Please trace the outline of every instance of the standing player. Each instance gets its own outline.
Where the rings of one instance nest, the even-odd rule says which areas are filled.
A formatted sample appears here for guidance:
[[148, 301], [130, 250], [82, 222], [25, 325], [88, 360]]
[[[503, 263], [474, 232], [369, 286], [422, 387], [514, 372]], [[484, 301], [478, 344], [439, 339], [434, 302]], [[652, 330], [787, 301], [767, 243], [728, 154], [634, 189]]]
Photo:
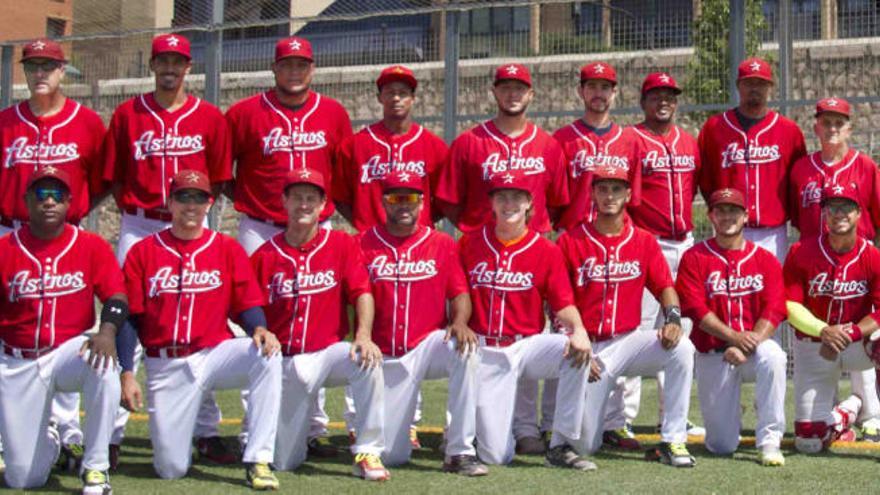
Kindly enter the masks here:
[[773, 81], [770, 65], [762, 59], [750, 58], [739, 64], [737, 84], [740, 102], [738, 107], [709, 118], [700, 131], [698, 139], [703, 170], [700, 176], [700, 189], [707, 199], [717, 189], [732, 188], [741, 191], [745, 198], [748, 220], [744, 232], [745, 238], [768, 250], [782, 261], [788, 247], [786, 221], [788, 217], [787, 205], [788, 179], [792, 166], [806, 151], [803, 134], [794, 122], [767, 107]]
[[[40, 39], [23, 46], [21, 62], [30, 94], [28, 99], [0, 112], [0, 190], [5, 191], [0, 205], [0, 236], [18, 227], [28, 219], [28, 210], [24, 200], [26, 186], [31, 175], [40, 169], [50, 165], [65, 172], [71, 180], [72, 200], [67, 212], [67, 220], [76, 226], [101, 199], [101, 146], [105, 129], [100, 117], [92, 110], [66, 97], [61, 88], [67, 62], [62, 48], [56, 41]], [[72, 464], [81, 461], [83, 453], [82, 434], [79, 419], [79, 395], [74, 393], [58, 393], [53, 404], [53, 420], [58, 426], [62, 439], [62, 462]]]
[[[354, 458], [353, 474], [368, 480], [382, 481], [391, 477], [379, 458], [384, 448], [384, 415], [382, 353], [371, 339], [374, 309], [369, 280], [356, 239], [343, 232], [320, 228], [319, 219], [326, 206], [328, 184], [319, 170], [303, 169], [289, 173], [282, 185], [282, 199], [288, 217], [286, 230], [274, 236], [256, 251], [251, 258], [259, 283], [267, 297], [266, 313], [270, 330], [281, 339], [283, 359], [283, 391], [274, 465], [280, 470], [294, 470], [307, 458], [310, 412], [319, 390], [325, 386], [350, 385], [357, 414], [355, 418], [356, 440], [352, 447]], [[356, 327], [354, 342], [344, 342], [349, 330], [346, 302], [354, 306]]]
[[697, 350], [696, 362], [699, 400], [706, 431], [705, 446], [714, 454], [730, 455], [738, 448], [741, 425], [740, 389], [743, 381], [756, 381], [757, 412], [756, 441], [761, 464], [767, 466], [782, 466], [785, 462], [780, 447], [785, 428], [784, 405], [786, 386], [786, 354], [771, 336], [786, 314], [783, 296], [782, 267], [773, 254], [744, 238], [743, 231], [747, 218], [745, 199], [740, 191], [733, 189], [721, 189], [712, 194], [709, 201], [709, 216], [716, 236], [688, 250], [682, 257], [676, 287], [681, 296], [684, 314], [696, 322], [691, 338]]
[[[386, 404], [393, 404], [385, 412], [385, 461], [393, 465], [409, 462], [412, 446], [407, 430], [417, 405], [417, 396], [423, 379], [450, 378], [447, 407], [449, 422], [446, 434], [444, 471], [470, 476], [486, 475], [489, 471], [477, 459], [474, 447], [476, 407], [477, 338], [468, 325], [471, 314], [471, 305], [466, 278], [461, 267], [456, 244], [450, 236], [419, 223], [426, 200], [423, 182], [406, 170], [387, 174], [382, 181], [384, 216], [386, 221], [362, 234], [360, 240], [376, 303], [374, 339], [384, 355], [385, 393]], [[452, 307], [447, 319], [447, 299]]]
[[[25, 199], [29, 213], [29, 223], [0, 239], [0, 409], [0, 433], [7, 442], [5, 482], [10, 488], [38, 488], [46, 483], [52, 466], [60, 452], [61, 441], [56, 430], [49, 426], [52, 396], [57, 392], [83, 392], [86, 407], [85, 450], [82, 463], [83, 493], [102, 495], [111, 492], [108, 473], [108, 445], [120, 394], [116, 363], [115, 333], [125, 320], [128, 309], [123, 278], [108, 243], [96, 235], [83, 231], [65, 223], [72, 202], [74, 182], [65, 171], [48, 164], [33, 174], [27, 183]], [[98, 333], [91, 336], [83, 335], [95, 323], [94, 304], [96, 296], [104, 303]]]
[[[185, 476], [191, 464], [190, 443], [203, 397], [216, 389], [249, 388], [251, 402], [248, 416], [250, 439], [243, 455], [248, 483], [255, 489], [278, 489], [278, 481], [268, 466], [273, 459], [281, 389], [281, 363], [278, 340], [267, 328], [262, 306], [264, 299], [244, 251], [234, 239], [204, 227], [205, 218], [213, 200], [210, 179], [202, 172], [186, 170], [173, 175], [167, 207], [172, 216], [171, 227], [143, 239], [131, 248], [124, 266], [132, 319], [123, 329], [120, 341], [120, 359], [123, 369], [122, 377], [123, 403], [131, 411], [141, 408], [141, 391], [132, 369], [135, 339], [144, 346], [147, 394], [154, 468], [161, 478], [176, 479]], [[251, 338], [235, 338], [226, 319], [237, 321]]]
[[[596, 205], [595, 219], [563, 234], [558, 241], [574, 286], [574, 300], [595, 347], [594, 373], [599, 379], [589, 384], [584, 414], [584, 435], [578, 442], [579, 451], [593, 453], [602, 445], [606, 401], [619, 376], [639, 376], [664, 371], [667, 381], [662, 393], [665, 409], [661, 427], [661, 442], [654, 454], [662, 462], [678, 467], [689, 467], [695, 464], [686, 447], [687, 434], [686, 427], [693, 370], [694, 348], [687, 339], [682, 340], [681, 312], [668, 265], [654, 236], [632, 224], [625, 211], [632, 194], [627, 172], [621, 168], [601, 167], [593, 170], [591, 198]], [[663, 305], [664, 324], [656, 333], [637, 331], [641, 321], [639, 302], [646, 288]]]
[[[118, 205], [122, 213], [117, 255], [120, 264], [124, 263], [127, 252], [138, 241], [170, 226], [171, 215], [167, 208], [170, 182], [175, 174], [183, 170], [197, 170], [209, 175], [214, 193], [218, 192], [222, 184], [232, 178], [228, 130], [222, 114], [216, 107], [186, 92], [185, 77], [192, 68], [189, 39], [177, 34], [162, 34], [152, 40], [150, 67], [155, 79], [155, 91], [140, 95], [125, 102], [116, 109], [111, 120], [105, 145], [104, 180], [110, 183]], [[205, 400], [195, 432], [200, 455], [215, 462], [226, 464], [236, 461], [236, 456], [225, 448], [219, 439], [217, 428], [221, 414], [211, 394]], [[114, 470], [128, 417], [127, 410], [120, 408], [111, 446]], [[135, 363], [140, 361], [139, 347]]]
[[[816, 107], [814, 131], [820, 142], [821, 149], [798, 160], [791, 171], [789, 196], [789, 209], [793, 224], [800, 232], [800, 239], [807, 240], [827, 231], [820, 204], [822, 188], [829, 185], [854, 183], [858, 184], [858, 201], [862, 213], [856, 232], [869, 241], [876, 239], [876, 228], [880, 223], [880, 171], [874, 161], [868, 156], [850, 148], [848, 144], [852, 129], [850, 121], [850, 104], [843, 98], [827, 98], [819, 101]], [[850, 372], [852, 391], [861, 397], [863, 402], [857, 423], [864, 440], [876, 442], [880, 440], [880, 403], [876, 390], [876, 377], [873, 369], [859, 372]]]
[[[479, 336], [481, 359], [478, 374], [477, 425], [477, 451], [480, 459], [491, 464], [507, 464], [513, 460], [515, 439], [513, 429], [517, 381], [559, 378], [553, 431], [545, 462], [548, 466], [587, 471], [596, 469], [596, 465], [576, 452], [574, 445], [583, 436], [582, 421], [585, 411], [584, 401], [587, 385], [591, 346], [575, 306], [563, 259], [558, 247], [527, 226], [536, 204], [532, 197], [537, 177], [514, 170], [492, 178], [488, 187], [493, 218], [479, 230], [464, 235], [460, 241], [462, 263], [468, 278], [473, 309], [469, 325]], [[549, 305], [566, 334], [542, 333], [545, 325], [544, 302]]]
[[815, 237], [803, 239], [793, 246], [785, 262], [784, 271], [789, 321], [797, 330], [794, 345], [795, 445], [800, 452], [815, 453], [825, 449], [835, 440], [853, 438], [850, 427], [855, 421], [865, 400], [857, 391], [835, 407], [834, 402], [841, 371], [860, 372], [874, 367], [861, 342], [878, 329], [880, 300], [880, 252], [866, 239], [857, 235], [862, 213], [860, 203], [862, 194], [856, 182], [832, 184], [823, 189], [821, 206], [827, 232]]

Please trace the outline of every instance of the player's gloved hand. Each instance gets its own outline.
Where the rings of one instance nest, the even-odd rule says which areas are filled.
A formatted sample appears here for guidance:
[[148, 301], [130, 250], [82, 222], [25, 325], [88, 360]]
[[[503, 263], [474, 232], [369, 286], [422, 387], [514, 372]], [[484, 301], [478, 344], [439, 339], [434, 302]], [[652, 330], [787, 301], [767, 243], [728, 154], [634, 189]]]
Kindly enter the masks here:
[[571, 333], [565, 347], [564, 354], [564, 358], [572, 358], [572, 367], [580, 368], [585, 366], [590, 362], [592, 355], [592, 347], [589, 338], [585, 329], [581, 328]]
[[79, 355], [83, 356], [88, 350], [89, 354], [88, 361], [90, 366], [96, 370], [100, 371], [109, 369], [115, 366], [118, 362], [115, 339], [115, 335], [110, 332], [104, 331], [98, 331], [97, 333], [90, 335], [79, 351]]
[[739, 347], [731, 346], [726, 349], [723, 355], [723, 360], [733, 366], [738, 366], [745, 363], [747, 360], [747, 356]]
[[680, 325], [673, 323], [666, 323], [658, 332], [658, 337], [663, 348], [668, 350], [677, 346], [683, 334], [683, 331]]
[[126, 371], [121, 374], [121, 405], [127, 410], [131, 412], [135, 412], [139, 410], [143, 407], [143, 400], [141, 388], [136, 379], [133, 372], [129, 371]]
[[475, 333], [465, 324], [461, 324], [453, 322], [447, 328], [446, 334], [444, 338], [444, 342], [449, 342], [453, 337], [456, 341], [456, 351], [463, 355], [467, 355], [477, 351], [479, 342]]
[[361, 369], [372, 368], [382, 365], [383, 356], [380, 349], [371, 339], [365, 338], [356, 338], [351, 346], [350, 355], [350, 359], [354, 362], [358, 362], [358, 354], [360, 354], [360, 365]]
[[823, 345], [827, 346], [836, 353], [842, 352], [852, 341], [843, 325], [838, 324], [834, 325], [828, 326], [821, 330], [820, 337]]
[[263, 355], [269, 357], [280, 351], [281, 345], [274, 333], [263, 327], [257, 327], [255, 329], [252, 338], [255, 346], [261, 349]]

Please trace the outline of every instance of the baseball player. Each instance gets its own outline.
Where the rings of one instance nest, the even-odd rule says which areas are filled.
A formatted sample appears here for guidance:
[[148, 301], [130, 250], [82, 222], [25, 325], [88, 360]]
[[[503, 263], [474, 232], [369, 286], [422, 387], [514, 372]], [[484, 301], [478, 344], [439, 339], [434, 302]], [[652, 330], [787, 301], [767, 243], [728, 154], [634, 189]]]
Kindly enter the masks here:
[[[132, 369], [135, 339], [144, 347], [148, 406], [154, 469], [162, 479], [176, 479], [185, 476], [191, 464], [190, 443], [203, 397], [215, 389], [246, 388], [250, 389], [249, 441], [243, 455], [248, 483], [255, 489], [278, 489], [278, 482], [268, 465], [273, 461], [281, 388], [281, 363], [278, 340], [267, 328], [262, 306], [264, 299], [245, 252], [234, 239], [204, 227], [205, 218], [213, 200], [211, 181], [204, 172], [183, 169], [172, 177], [167, 208], [173, 217], [171, 227], [145, 238], [132, 246], [123, 268], [133, 318], [124, 327], [119, 340], [123, 405], [132, 411], [142, 408], [141, 391]], [[235, 338], [227, 323], [228, 318], [238, 322], [250, 338]]]
[[865, 399], [856, 392], [835, 407], [834, 402], [841, 371], [857, 372], [875, 367], [860, 341], [878, 330], [880, 299], [880, 252], [866, 239], [857, 234], [862, 214], [860, 184], [853, 182], [833, 184], [823, 188], [821, 206], [827, 232], [817, 237], [806, 238], [793, 245], [785, 263], [784, 272], [789, 321], [797, 330], [794, 346], [795, 446], [800, 452], [817, 453], [837, 439], [853, 440], [854, 436], [850, 428], [858, 416]]
[[[272, 66], [275, 82], [273, 88], [234, 104], [225, 114], [232, 133], [233, 156], [236, 163], [234, 207], [242, 213], [238, 239], [249, 255], [272, 237], [284, 230], [288, 218], [281, 201], [283, 180], [290, 171], [307, 168], [319, 170], [330, 185], [339, 143], [352, 134], [350, 119], [345, 109], [337, 101], [310, 88], [315, 66], [312, 48], [308, 40], [298, 37], [291, 37], [278, 40], [275, 49], [275, 60]], [[326, 434], [329, 418], [323, 410], [323, 392], [320, 392], [314, 406], [310, 434], [310, 454], [329, 458], [336, 455], [336, 449], [321, 440]], [[329, 218], [334, 212], [333, 201], [328, 201], [320, 218], [322, 227], [330, 228]], [[246, 430], [241, 439], [246, 442]]]
[[[551, 442], [545, 458], [545, 465], [584, 471], [595, 470], [596, 465], [578, 454], [572, 446], [582, 437], [582, 421], [588, 373], [585, 367], [590, 362], [591, 346], [575, 306], [560, 249], [527, 225], [537, 203], [531, 196], [536, 186], [530, 182], [542, 180], [536, 175], [527, 175], [524, 171], [512, 170], [492, 177], [488, 186], [493, 218], [477, 231], [465, 234], [460, 241], [460, 255], [468, 280], [473, 309], [469, 325], [479, 336], [481, 360], [478, 370], [477, 428], [477, 452], [480, 459], [490, 464], [507, 464], [513, 460], [515, 439], [512, 429], [518, 380], [559, 379]], [[560, 325], [567, 333], [542, 333], [545, 325], [544, 302], [549, 304]]]
[[[661, 442], [653, 454], [662, 462], [678, 467], [692, 467], [695, 461], [686, 448], [687, 433], [686, 426], [693, 370], [694, 348], [688, 339], [682, 339], [680, 306], [667, 263], [655, 237], [646, 231], [634, 226], [624, 210], [631, 197], [631, 190], [627, 171], [613, 167], [600, 167], [593, 170], [591, 198], [596, 205], [595, 219], [563, 234], [557, 242], [564, 256], [574, 288], [574, 300], [591, 340], [595, 343], [595, 358], [591, 374], [597, 379], [588, 384], [584, 416], [584, 433], [575, 447], [580, 451], [590, 453], [597, 451], [602, 443], [606, 401], [619, 376], [638, 376], [665, 371], [666, 383], [662, 391], [665, 408], [661, 426]], [[637, 331], [641, 321], [639, 301], [646, 288], [663, 304], [664, 324], [656, 333]]]
[[[448, 235], [421, 224], [419, 220], [426, 201], [424, 183], [411, 173], [403, 170], [387, 174], [381, 181], [385, 222], [370, 229], [359, 237], [376, 304], [374, 339], [384, 355], [385, 402], [396, 406], [385, 410], [385, 461], [392, 465], [408, 462], [413, 448], [407, 430], [416, 407], [419, 388], [424, 379], [450, 378], [447, 406], [449, 421], [446, 435], [444, 471], [470, 476], [481, 476], [489, 472], [477, 459], [474, 447], [476, 407], [477, 338], [468, 325], [471, 307], [467, 281], [461, 266], [455, 241]], [[447, 299], [452, 307], [447, 319]]]
[[[21, 62], [30, 94], [28, 99], [0, 112], [0, 187], [5, 193], [0, 203], [0, 235], [8, 233], [28, 220], [28, 210], [24, 199], [26, 185], [31, 175], [40, 168], [50, 165], [66, 172], [71, 181], [72, 197], [67, 220], [75, 225], [100, 201], [103, 192], [101, 180], [101, 144], [105, 131], [102, 121], [94, 111], [66, 97], [61, 88], [67, 61], [62, 48], [57, 42], [45, 38], [23, 45]], [[54, 399], [52, 421], [57, 424], [62, 440], [62, 456], [59, 463], [74, 465], [81, 461], [83, 456], [82, 433], [79, 420], [79, 395], [74, 393], [60, 393]]]
[[[320, 217], [325, 210], [329, 186], [321, 171], [306, 168], [290, 172], [282, 184], [283, 203], [288, 216], [286, 230], [274, 236], [253, 254], [251, 260], [267, 299], [266, 312], [270, 330], [281, 339], [283, 359], [283, 390], [274, 464], [280, 470], [294, 470], [307, 458], [310, 413], [319, 389], [325, 386], [350, 385], [357, 414], [355, 418], [356, 439], [351, 451], [354, 455], [353, 474], [367, 480], [382, 481], [391, 477], [379, 459], [384, 447], [384, 415], [382, 353], [371, 339], [374, 310], [368, 275], [356, 239], [343, 232], [319, 228]], [[349, 330], [346, 303], [354, 305], [356, 326], [354, 342], [343, 341]]]
[[710, 117], [702, 127], [698, 139], [703, 171], [700, 175], [700, 188], [705, 198], [721, 188], [733, 188], [743, 192], [749, 217], [744, 232], [745, 238], [772, 252], [781, 261], [788, 247], [786, 222], [787, 218], [788, 175], [794, 163], [806, 153], [803, 134], [794, 122], [767, 107], [773, 81], [770, 65], [764, 60], [750, 57], [739, 65], [737, 84], [740, 102], [738, 107]]
[[714, 192], [709, 199], [709, 218], [714, 228], [715, 236], [686, 251], [679, 266], [676, 288], [681, 296], [684, 314], [693, 320], [695, 327], [690, 336], [697, 351], [696, 360], [699, 402], [706, 427], [705, 446], [714, 454], [730, 455], [738, 448], [741, 425], [740, 391], [743, 381], [756, 381], [755, 402], [757, 411], [756, 440], [760, 463], [766, 466], [783, 466], [785, 460], [779, 448], [785, 428], [786, 354], [772, 337], [777, 326], [786, 317], [781, 265], [772, 253], [745, 239], [743, 231], [748, 218], [745, 198], [739, 190], [725, 188]]
[[[822, 149], [803, 157], [796, 162], [790, 174], [789, 207], [793, 225], [800, 231], [800, 238], [804, 240], [818, 236], [827, 230], [820, 205], [822, 188], [828, 185], [854, 183], [858, 184], [859, 203], [862, 213], [857, 229], [858, 235], [872, 242], [876, 236], [876, 226], [880, 224], [880, 173], [876, 164], [869, 156], [850, 148], [848, 143], [852, 128], [850, 121], [850, 104], [843, 98], [824, 98], [817, 103], [814, 130]], [[877, 397], [875, 370], [849, 372], [852, 385], [851, 390], [862, 398], [863, 403], [856, 425], [862, 434], [862, 439], [875, 442], [880, 441], [880, 401]]]
[[[170, 226], [171, 215], [167, 208], [170, 182], [175, 174], [183, 170], [197, 170], [209, 175], [214, 193], [218, 192], [222, 184], [232, 179], [228, 130], [222, 114], [215, 106], [186, 92], [185, 79], [192, 66], [189, 40], [180, 34], [162, 34], [152, 40], [150, 65], [155, 81], [155, 91], [137, 96], [121, 104], [113, 113], [104, 147], [104, 180], [110, 184], [121, 212], [120, 235], [117, 247], [117, 257], [121, 266], [130, 247], [142, 239]], [[200, 456], [219, 463], [228, 464], [237, 461], [236, 455], [220, 443], [217, 427], [222, 414], [210, 393], [205, 399], [195, 433]], [[115, 469], [128, 415], [124, 408], [120, 408], [111, 446], [111, 455]], [[141, 353], [138, 347], [135, 363], [140, 363]]]
[[[81, 471], [84, 494], [106, 495], [112, 492], [109, 482], [108, 446], [120, 395], [120, 386], [117, 374], [115, 334], [125, 320], [128, 309], [123, 278], [109, 244], [98, 236], [81, 230], [65, 223], [77, 183], [64, 169], [47, 164], [35, 172], [25, 185], [29, 223], [0, 239], [0, 419], [0, 433], [6, 441], [6, 485], [12, 488], [36, 488], [44, 485], [60, 452], [61, 440], [56, 429], [50, 425], [51, 399], [56, 392], [83, 392], [86, 413], [85, 448]], [[104, 304], [98, 334], [84, 335], [95, 323], [94, 300], [97, 296]]]

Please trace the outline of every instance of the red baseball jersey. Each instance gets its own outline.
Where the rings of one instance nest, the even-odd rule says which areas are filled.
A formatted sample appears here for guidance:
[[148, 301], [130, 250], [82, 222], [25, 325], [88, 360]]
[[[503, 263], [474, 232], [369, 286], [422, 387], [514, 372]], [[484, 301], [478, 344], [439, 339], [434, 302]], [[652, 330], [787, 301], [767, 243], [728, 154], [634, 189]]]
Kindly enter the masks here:
[[399, 357], [417, 346], [430, 332], [447, 327], [446, 302], [469, 290], [459, 257], [456, 243], [451, 236], [428, 227], [422, 227], [413, 235], [403, 238], [391, 235], [381, 224], [361, 234], [360, 242], [371, 283], [376, 305], [376, 311], [373, 329], [373, 340], [387, 356]]
[[491, 205], [488, 195], [490, 178], [511, 171], [517, 171], [527, 176], [539, 175], [540, 179], [531, 181], [534, 213], [528, 226], [539, 232], [548, 232], [551, 228], [548, 208], [564, 208], [569, 202], [568, 186], [565, 176], [564, 158], [558, 143], [548, 134], [530, 121], [523, 133], [514, 138], [505, 135], [489, 120], [460, 135], [451, 145], [448, 161], [441, 170], [435, 196], [439, 200], [462, 207], [456, 227], [464, 233], [475, 232], [492, 219]]
[[[277, 98], [273, 89], [238, 102], [229, 109], [226, 115], [232, 135], [233, 157], [236, 163], [234, 203], [237, 210], [258, 219], [287, 224], [287, 215], [282, 203], [284, 177], [291, 171], [300, 168], [311, 168], [321, 172], [329, 185], [333, 183], [332, 176], [338, 145], [352, 133], [350, 119], [344, 108], [336, 100], [311, 91], [306, 102], [296, 109], [287, 108]], [[320, 219], [325, 220], [331, 216], [334, 210], [332, 201], [328, 201]]]
[[631, 204], [639, 203], [638, 169], [634, 153], [635, 145], [633, 133], [612, 123], [610, 130], [599, 136], [580, 119], [558, 130], [554, 135], [562, 148], [567, 164], [566, 170], [571, 200], [558, 224], [560, 229], [571, 230], [582, 222], [591, 222], [595, 215], [595, 208], [591, 198], [592, 178], [594, 170], [599, 167], [611, 167], [626, 170], [629, 176], [633, 193]]
[[564, 263], [558, 247], [531, 229], [517, 242], [506, 246], [498, 240], [494, 233], [494, 225], [490, 223], [478, 231], [466, 234], [460, 240], [460, 254], [469, 285], [473, 309], [470, 326], [476, 333], [490, 338], [489, 343], [504, 345], [520, 338], [542, 333], [545, 324], [544, 301], [548, 302], [554, 313], [573, 304], [573, 296]]
[[640, 202], [635, 205], [630, 204], [628, 211], [635, 225], [663, 238], [678, 240], [682, 240], [693, 230], [692, 213], [692, 202], [697, 189], [700, 170], [700, 157], [696, 139], [678, 126], [674, 126], [667, 134], [662, 136], [655, 134], [642, 124], [631, 128], [635, 165], [639, 169], [640, 183]]
[[842, 160], [833, 164], [824, 164], [819, 151], [800, 158], [795, 164], [790, 175], [789, 211], [791, 215], [792, 223], [800, 232], [802, 239], [816, 236], [827, 231], [820, 205], [823, 187], [827, 185], [856, 183], [862, 211], [858, 228], [858, 234], [872, 241], [875, 236], [875, 226], [880, 225], [880, 171], [874, 161], [866, 155], [851, 149]]
[[574, 289], [575, 301], [586, 329], [593, 340], [603, 341], [629, 332], [638, 328], [641, 322], [641, 300], [645, 287], [658, 299], [664, 289], [674, 285], [669, 267], [655, 237], [648, 232], [633, 225], [627, 218], [622, 232], [615, 236], [607, 236], [596, 231], [592, 224], [583, 223], [575, 229], [565, 232], [557, 241], [565, 258]]
[[774, 255], [749, 241], [739, 250], [722, 248], [713, 238], [697, 244], [683, 254], [676, 282], [676, 289], [680, 298], [683, 315], [693, 320], [695, 326], [690, 337], [699, 353], [725, 348], [726, 342], [711, 335], [700, 328], [699, 323], [711, 312], [736, 332], [752, 331], [758, 320], [765, 319], [775, 327], [786, 318], [786, 314], [782, 267]]
[[68, 225], [60, 236], [50, 241], [35, 237], [28, 226], [24, 226], [0, 239], [0, 341], [10, 346], [29, 350], [54, 348], [92, 328], [95, 322], [95, 296], [103, 302], [113, 295], [125, 293], [124, 280], [110, 245], [99, 236]]
[[698, 139], [703, 170], [700, 176], [700, 188], [706, 199], [716, 190], [728, 187], [738, 189], [744, 194], [749, 217], [748, 227], [774, 227], [784, 224], [788, 217], [787, 206], [789, 172], [796, 161], [807, 153], [802, 132], [794, 122], [773, 111], [768, 112], [762, 120], [747, 131], [743, 130], [733, 109], [710, 117], [701, 129]]
[[[867, 315], [880, 323], [880, 251], [864, 238], [859, 237], [853, 249], [846, 253], [836, 253], [828, 243], [827, 234], [817, 237], [804, 239], [794, 244], [788, 254], [783, 269], [787, 299], [802, 304], [818, 318], [829, 324], [857, 323]], [[798, 332], [802, 337], [811, 338], [803, 334]]]
[[222, 113], [214, 106], [190, 94], [181, 107], [169, 112], [157, 103], [152, 92], [128, 100], [116, 109], [111, 120], [104, 148], [105, 154], [104, 181], [122, 185], [116, 200], [121, 209], [165, 210], [171, 178], [180, 170], [196, 170], [206, 173], [213, 184], [231, 180], [232, 175], [228, 129]]
[[382, 189], [381, 180], [390, 173], [400, 172], [411, 175], [414, 182], [419, 181], [424, 191], [424, 204], [418, 221], [423, 225], [433, 226], [431, 207], [431, 192], [436, 184], [438, 173], [446, 158], [447, 146], [441, 139], [420, 125], [414, 123], [407, 134], [397, 136], [389, 132], [380, 121], [364, 128], [356, 134], [347, 138], [340, 144], [333, 181], [333, 200], [351, 206], [354, 227], [362, 232], [376, 225], [384, 224], [386, 219], [382, 201]]
[[68, 221], [77, 223], [89, 213], [90, 197], [102, 193], [101, 175], [102, 171], [101, 150], [105, 129], [100, 117], [92, 110], [68, 98], [59, 112], [47, 117], [38, 117], [31, 112], [28, 102], [23, 101], [0, 112], [0, 188], [3, 192], [0, 202], [0, 217], [7, 220], [27, 221], [29, 216], [24, 199], [27, 183], [31, 175], [39, 168], [51, 165], [67, 172], [72, 182], [71, 205], [68, 211]]
[[264, 298], [244, 250], [233, 238], [206, 228], [200, 239], [182, 240], [172, 236], [169, 228], [141, 240], [132, 247], [126, 258], [123, 269], [125, 276], [131, 315], [140, 315], [138, 332], [142, 345], [147, 348], [159, 348], [173, 346], [191, 346], [196, 349], [212, 347], [234, 336], [227, 324], [227, 319], [235, 320], [242, 311], [264, 304]]
[[354, 305], [358, 297], [370, 291], [370, 284], [357, 241], [345, 232], [320, 229], [313, 239], [299, 247], [290, 246], [281, 232], [262, 245], [251, 257], [258, 281], [267, 299], [265, 310], [269, 329], [278, 337], [285, 355], [315, 352], [341, 341], [349, 334], [349, 326], [345, 303]]

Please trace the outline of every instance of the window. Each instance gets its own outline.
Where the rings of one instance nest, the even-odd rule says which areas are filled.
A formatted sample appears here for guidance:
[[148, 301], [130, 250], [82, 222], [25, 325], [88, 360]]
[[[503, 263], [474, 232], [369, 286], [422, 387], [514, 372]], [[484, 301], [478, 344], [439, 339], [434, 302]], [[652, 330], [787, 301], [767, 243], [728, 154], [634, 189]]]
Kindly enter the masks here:
[[54, 38], [63, 37], [66, 33], [66, 29], [67, 21], [63, 19], [48, 17], [46, 21], [46, 36], [50, 38]]

